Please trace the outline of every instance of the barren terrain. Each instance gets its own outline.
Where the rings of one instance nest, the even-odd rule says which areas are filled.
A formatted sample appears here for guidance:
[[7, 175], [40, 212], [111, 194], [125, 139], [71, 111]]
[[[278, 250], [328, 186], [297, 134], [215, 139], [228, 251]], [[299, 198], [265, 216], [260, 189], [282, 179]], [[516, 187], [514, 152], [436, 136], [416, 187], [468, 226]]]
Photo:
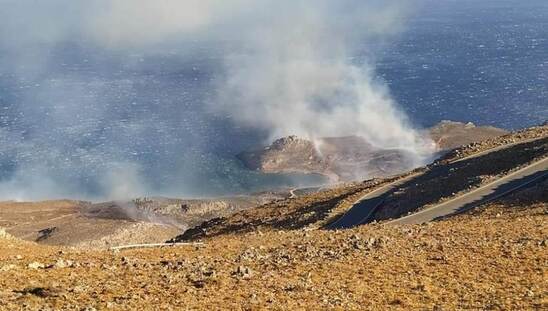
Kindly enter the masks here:
[[296, 230], [257, 231], [245, 234], [231, 234], [206, 240], [204, 246], [184, 246], [161, 249], [124, 251], [120, 252], [75, 250], [34, 244], [4, 237], [0, 246], [0, 299], [3, 309], [100, 309], [251, 309], [368, 309], [372, 310], [403, 309], [509, 309], [518, 310], [547, 308], [547, 243], [548, 231], [546, 216], [548, 211], [546, 183], [467, 214], [445, 221], [413, 226], [370, 225], [344, 231]]
[[[281, 228], [317, 228], [337, 219], [361, 197], [387, 184], [413, 174], [417, 175], [399, 187], [387, 199], [387, 204], [373, 215], [372, 219], [383, 220], [401, 216], [473, 189], [499, 176], [548, 154], [548, 126], [540, 126], [507, 135], [481, 143], [462, 147], [433, 164], [396, 177], [369, 180], [364, 182], [338, 186], [332, 189], [306, 195], [298, 198], [275, 202], [239, 212], [227, 217], [219, 217], [190, 230], [179, 236], [178, 240], [194, 239], [233, 232], [246, 232], [256, 230], [269, 230]], [[479, 156], [470, 158], [465, 161], [456, 161], [472, 154], [468, 149], [472, 147]], [[506, 144], [500, 142], [508, 142], [508, 148], [488, 153], [483, 152]]]
[[0, 226], [12, 235], [18, 238], [43, 244], [101, 248], [134, 243], [154, 243], [163, 242], [183, 231], [211, 218], [229, 215], [239, 210], [262, 204], [281, 197], [282, 194], [266, 193], [253, 196], [245, 196], [228, 198], [201, 200], [188, 200], [161, 198], [141, 198], [126, 202], [121, 201], [98, 203], [65, 200], [61, 201], [27, 202], [0, 202]]
[[[424, 207], [427, 203], [446, 199], [532, 161], [546, 156], [548, 126], [541, 126], [459, 148], [433, 164], [399, 176], [338, 185], [329, 188], [294, 191], [285, 196], [270, 197], [270, 202], [245, 210], [217, 209], [212, 203], [156, 198], [142, 198], [128, 203], [136, 208], [129, 214], [118, 201], [91, 205], [87, 202], [59, 201], [32, 203], [5, 202], [0, 207], [0, 260], [0, 310], [125, 310], [222, 309], [245, 310], [265, 309], [346, 310], [443, 310], [466, 309], [525, 310], [548, 308], [548, 251], [548, 180], [541, 181], [510, 195], [448, 219], [420, 225], [395, 225], [379, 222], [344, 230], [321, 230], [323, 226], [336, 219], [351, 207], [363, 195], [404, 178], [413, 179], [394, 193], [386, 209], [378, 212], [393, 216]], [[127, 243], [160, 242], [173, 237], [185, 229], [176, 226], [185, 213], [215, 217], [173, 239], [192, 243], [153, 249], [109, 250], [104, 247]], [[175, 220], [175, 224], [165, 226], [166, 219]]]

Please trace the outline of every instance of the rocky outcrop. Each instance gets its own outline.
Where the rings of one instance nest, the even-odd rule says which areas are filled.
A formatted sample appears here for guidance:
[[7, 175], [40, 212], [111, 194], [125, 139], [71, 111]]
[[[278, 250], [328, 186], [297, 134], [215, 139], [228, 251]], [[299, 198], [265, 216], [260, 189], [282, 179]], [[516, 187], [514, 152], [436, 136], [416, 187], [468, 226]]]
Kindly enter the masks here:
[[277, 139], [270, 145], [261, 150], [249, 152], [243, 152], [237, 156], [248, 168], [268, 173], [293, 172], [314, 172], [323, 171], [327, 168], [325, 159], [321, 155], [315, 144], [311, 141], [299, 138], [295, 136], [291, 136]]
[[437, 146], [439, 150], [448, 150], [456, 148], [460, 146], [470, 144], [470, 143], [483, 141], [492, 138], [507, 134], [508, 131], [490, 126], [477, 126], [471, 122], [465, 123], [444, 120], [435, 126], [429, 129], [430, 136]]
[[[401, 173], [418, 165], [416, 157], [412, 154], [404, 150], [392, 149], [377, 149], [363, 138], [355, 136], [322, 138], [312, 141], [293, 136], [288, 136], [274, 141], [271, 145], [258, 150], [240, 153], [238, 157], [247, 168], [267, 173], [300, 173], [319, 174], [327, 176], [333, 181], [347, 181], [375, 177], [383, 177]], [[469, 143], [499, 136], [507, 133], [507, 131], [492, 127], [478, 127], [471, 123], [464, 123], [449, 121], [443, 121], [425, 132], [436, 143], [438, 151], [443, 152]]]
[[295, 136], [290, 136], [277, 140], [271, 145], [260, 150], [240, 153], [237, 157], [250, 169], [257, 170], [267, 173], [304, 173], [325, 175], [333, 181], [350, 180], [370, 176], [385, 176], [398, 173], [413, 166], [414, 160], [412, 155], [402, 150], [381, 150], [372, 146], [363, 138], [354, 136], [344, 137], [323, 138], [313, 141], [302, 139]]

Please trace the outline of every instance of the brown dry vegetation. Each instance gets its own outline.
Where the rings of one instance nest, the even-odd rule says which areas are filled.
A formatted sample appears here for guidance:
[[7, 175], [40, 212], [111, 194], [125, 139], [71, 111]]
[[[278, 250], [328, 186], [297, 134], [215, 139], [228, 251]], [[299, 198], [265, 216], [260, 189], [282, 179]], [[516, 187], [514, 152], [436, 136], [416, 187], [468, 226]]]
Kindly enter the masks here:
[[[149, 250], [135, 250], [118, 252], [73, 250], [4, 238], [0, 246], [0, 300], [2, 309], [112, 309], [263, 309], [339, 309], [408, 309], [448, 310], [461, 309], [504, 309], [523, 310], [548, 308], [547, 295], [547, 245], [548, 229], [546, 219], [548, 209], [546, 183], [465, 215], [446, 221], [414, 226], [369, 225], [345, 231], [304, 230], [256, 232], [244, 234], [230, 234], [206, 240], [205, 245]], [[39, 268], [42, 263], [46, 268], [32, 269], [32, 263]]]
[[450, 162], [470, 156], [496, 148], [503, 147], [512, 144], [521, 143], [532, 140], [548, 137], [548, 124], [524, 129], [504, 135], [479, 141], [459, 147], [450, 152], [441, 158], [439, 162]]
[[[73, 201], [47, 201], [43, 202], [0, 202], [0, 224], [8, 233], [21, 239], [39, 242], [43, 244], [88, 247], [106, 247], [129, 243], [151, 242], [162, 242], [176, 234], [181, 230], [175, 227], [138, 221], [132, 219], [120, 209], [103, 209], [99, 212], [89, 208], [89, 203]], [[46, 235], [40, 234], [45, 230], [51, 230], [50, 234]]]
[[228, 216], [215, 218], [187, 231], [173, 240], [177, 241], [196, 239], [231, 233], [243, 233], [258, 230], [271, 230], [313, 228], [317, 228], [322, 224], [327, 222], [346, 210], [362, 195], [389, 183], [396, 179], [375, 179], [359, 183], [344, 185], [294, 198], [271, 202], [252, 209], [245, 210]]

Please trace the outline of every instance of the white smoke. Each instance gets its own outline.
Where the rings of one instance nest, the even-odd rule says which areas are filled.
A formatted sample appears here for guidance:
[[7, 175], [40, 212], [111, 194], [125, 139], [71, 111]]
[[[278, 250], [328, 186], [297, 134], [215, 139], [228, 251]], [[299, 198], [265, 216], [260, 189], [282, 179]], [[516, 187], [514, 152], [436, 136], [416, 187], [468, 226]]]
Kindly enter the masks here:
[[95, 2], [93, 9], [94, 13], [84, 26], [94, 39], [111, 48], [123, 48], [161, 43], [167, 39], [178, 41], [183, 37], [189, 37], [208, 34], [216, 30], [211, 28], [217, 24], [226, 23], [225, 18], [231, 18], [257, 1], [249, 0], [163, 0], [159, 1], [141, 0], [121, 0], [113, 1], [108, 0]]
[[343, 20], [337, 12], [345, 8], [345, 1], [335, 4], [329, 1], [297, 1], [291, 10], [269, 17], [242, 33], [247, 49], [243, 54], [229, 56], [226, 61], [228, 71], [221, 85], [218, 103], [228, 113], [234, 113], [235, 119], [251, 126], [269, 129], [273, 137], [277, 137], [295, 134], [309, 138], [354, 135], [365, 137], [369, 142], [381, 148], [403, 148], [419, 152], [425, 144], [421, 135], [414, 131], [391, 97], [388, 89], [382, 81], [376, 80], [374, 68], [368, 63], [357, 65], [351, 61], [354, 53], [371, 39], [392, 34], [398, 30], [404, 17], [404, 6], [389, 2], [382, 7], [376, 2], [354, 2], [353, 13], [347, 12]]
[[[311, 138], [326, 136], [359, 135], [380, 148], [406, 148], [419, 156], [424, 153], [424, 143], [392, 98], [386, 85], [376, 77], [373, 56], [367, 45], [399, 33], [410, 10], [410, 1], [398, 0], [292, 0], [101, 0], [79, 1], [60, 0], [42, 1], [18, 0], [0, 0], [0, 45], [5, 57], [0, 58], [0, 71], [15, 72], [21, 80], [44, 76], [46, 80], [58, 84], [52, 94], [42, 91], [43, 85], [27, 91], [33, 99], [31, 104], [18, 106], [23, 119], [32, 116], [38, 119], [37, 126], [47, 129], [43, 135], [55, 135], [48, 130], [69, 129], [71, 139], [78, 141], [98, 125], [85, 123], [86, 119], [108, 118], [113, 111], [90, 95], [105, 93], [104, 86], [90, 78], [73, 75], [67, 78], [49, 77], [50, 53], [59, 44], [79, 40], [104, 53], [155, 55], [175, 50], [184, 58], [196, 55], [188, 52], [198, 42], [206, 42], [223, 55], [224, 72], [215, 79], [216, 90], [208, 104], [210, 109], [230, 116], [236, 124], [267, 131], [272, 138], [293, 134]], [[37, 145], [44, 144], [40, 150], [49, 150], [46, 161], [34, 161], [18, 167], [14, 175], [0, 183], [0, 198], [40, 198], [78, 195], [78, 189], [63, 174], [52, 176], [50, 167], [68, 166], [98, 164], [97, 174], [102, 176], [97, 184], [104, 196], [113, 199], [138, 196], [150, 191], [139, 164], [133, 161], [122, 151], [111, 149], [133, 137], [144, 136], [159, 124], [157, 120], [139, 119], [99, 128], [114, 147], [102, 146], [82, 150], [54, 139], [51, 145], [42, 142], [52, 138], [39, 135], [30, 140], [15, 138], [13, 133], [5, 133], [1, 140], [16, 139], [20, 149], [5, 152], [30, 154]], [[370, 55], [366, 60], [353, 58], [357, 55]], [[184, 169], [172, 168], [181, 175], [185, 175]], [[66, 94], [77, 101], [65, 102]], [[132, 66], [132, 60], [126, 57], [127, 66]], [[133, 93], [130, 81], [127, 93]], [[6, 105], [20, 105], [16, 101]]]

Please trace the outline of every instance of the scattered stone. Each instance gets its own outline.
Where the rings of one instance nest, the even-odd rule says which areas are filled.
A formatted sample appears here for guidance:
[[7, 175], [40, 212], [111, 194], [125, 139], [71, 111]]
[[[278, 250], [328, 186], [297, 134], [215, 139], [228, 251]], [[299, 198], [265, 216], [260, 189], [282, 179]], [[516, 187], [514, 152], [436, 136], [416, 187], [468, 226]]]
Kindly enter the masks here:
[[0, 238], [8, 239], [12, 239], [13, 237], [5, 231], [5, 229], [0, 227]]
[[56, 227], [52, 227], [50, 228], [46, 228], [38, 231], [38, 236], [36, 240], [38, 242], [42, 241], [50, 237], [53, 233], [57, 231], [59, 229]]
[[28, 263], [28, 268], [33, 269], [44, 269], [46, 267], [43, 263], [37, 262], [33, 262], [29, 264]]
[[59, 295], [61, 291], [57, 289], [48, 288], [42, 287], [30, 287], [24, 289], [20, 291], [16, 291], [16, 292], [27, 295], [28, 294], [43, 298], [52, 297], [59, 297]]
[[199, 288], [200, 289], [205, 287], [205, 281], [203, 280], [194, 280], [193, 282], [192, 280], [192, 284], [195, 288]]
[[85, 292], [85, 288], [82, 286], [76, 285], [78, 286], [73, 287], [71, 291], [70, 289], [71, 292], [79, 294]]
[[236, 270], [233, 274], [234, 275], [243, 279], [249, 279], [252, 277], [253, 273], [253, 271], [248, 267], [242, 266], [238, 266]]
[[17, 268], [17, 266], [13, 264], [7, 264], [9, 265], [5, 265], [0, 268], [0, 271], [3, 272], [12, 270], [16, 268]]
[[48, 267], [53, 268], [63, 268], [72, 267], [74, 266], [74, 262], [70, 260], [67, 260], [59, 259], [52, 265]]

